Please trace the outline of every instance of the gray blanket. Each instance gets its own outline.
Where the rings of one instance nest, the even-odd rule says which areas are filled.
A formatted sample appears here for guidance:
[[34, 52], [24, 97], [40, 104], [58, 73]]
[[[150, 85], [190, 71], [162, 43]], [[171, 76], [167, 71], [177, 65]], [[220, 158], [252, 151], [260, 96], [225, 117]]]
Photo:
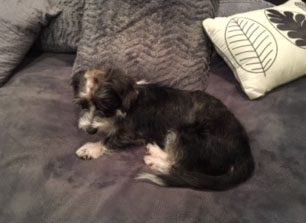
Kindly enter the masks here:
[[217, 64], [213, 69], [209, 80], [208, 91], [226, 103], [242, 122], [250, 135], [252, 148], [257, 167], [254, 176], [247, 182], [231, 190], [219, 193], [173, 188], [163, 188], [146, 183], [133, 180], [134, 176], [145, 168], [142, 159], [145, 152], [143, 148], [136, 148], [131, 151], [120, 152], [92, 161], [83, 161], [77, 158], [74, 153], [77, 148], [87, 141], [96, 141], [99, 137], [91, 137], [77, 129], [77, 108], [72, 103], [72, 92], [69, 84], [74, 55], [45, 54], [27, 59], [23, 66], [4, 88], [0, 88], [0, 177], [0, 222], [11, 223], [94, 223], [98, 222], [107, 223], [220, 223], [240, 222], [251, 223], [303, 223], [306, 218], [306, 151], [305, 133], [306, 129], [306, 77], [275, 90], [260, 100], [250, 101], [244, 96], [234, 79], [229, 69], [222, 63]]

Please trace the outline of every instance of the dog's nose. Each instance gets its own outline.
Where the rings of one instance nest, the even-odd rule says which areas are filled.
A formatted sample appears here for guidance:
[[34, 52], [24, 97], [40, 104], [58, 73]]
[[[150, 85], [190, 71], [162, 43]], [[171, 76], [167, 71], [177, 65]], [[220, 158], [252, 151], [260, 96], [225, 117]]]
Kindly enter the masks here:
[[96, 133], [97, 131], [97, 129], [96, 128], [89, 127], [85, 129], [87, 130], [85, 131], [89, 134], [93, 134], [92, 135]]

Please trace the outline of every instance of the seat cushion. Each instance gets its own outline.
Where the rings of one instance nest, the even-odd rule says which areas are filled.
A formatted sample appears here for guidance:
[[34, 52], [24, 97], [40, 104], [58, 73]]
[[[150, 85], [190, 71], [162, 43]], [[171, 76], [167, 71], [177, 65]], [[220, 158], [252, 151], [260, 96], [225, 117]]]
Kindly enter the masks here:
[[19, 64], [30, 48], [39, 34], [42, 26], [46, 25], [51, 18], [57, 15], [60, 11], [59, 9], [50, 5], [47, 1], [35, 0], [20, 1], [18, 0], [4, 0], [0, 2], [0, 87], [3, 86], [12, 75], [14, 70]]
[[261, 0], [220, 0], [220, 2], [217, 16], [222, 17], [226, 17], [235, 14], [249, 11], [261, 9], [275, 6], [273, 4], [267, 1]]
[[301, 223], [306, 217], [306, 172], [306, 155], [305, 151], [306, 113], [306, 77], [273, 91], [266, 97], [256, 101], [249, 101], [236, 84], [230, 71], [223, 62], [218, 63], [212, 68], [207, 90], [225, 103], [241, 121], [246, 128], [251, 140], [251, 146], [256, 162], [256, 169], [253, 177], [245, 183], [229, 191], [221, 192], [200, 191], [181, 188], [165, 188], [134, 180], [135, 176], [146, 169], [142, 159], [145, 154], [145, 148], [138, 148], [114, 153], [96, 160], [84, 161], [77, 158], [74, 151], [86, 142], [102, 140], [103, 135], [90, 136], [77, 129], [78, 108], [72, 103], [72, 90], [69, 86], [74, 55], [44, 54], [27, 58], [22, 67], [6, 86], [0, 89], [0, 176], [0, 222], [13, 223], [51, 223], [55, 222], [74, 223], [94, 223], [98, 222], [113, 223], [143, 223], [210, 222], [214, 223], [235, 222], [246, 222], [255, 223], [260, 222]]

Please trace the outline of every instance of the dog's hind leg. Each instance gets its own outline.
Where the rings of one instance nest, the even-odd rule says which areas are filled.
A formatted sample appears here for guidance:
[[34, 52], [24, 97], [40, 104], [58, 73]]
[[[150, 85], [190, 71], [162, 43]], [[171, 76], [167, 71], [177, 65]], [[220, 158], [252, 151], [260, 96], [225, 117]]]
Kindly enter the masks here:
[[149, 143], [146, 147], [147, 151], [148, 154], [153, 157], [159, 158], [163, 160], [166, 160], [168, 156], [166, 152], [161, 149], [157, 144], [153, 144]]
[[[171, 147], [175, 146], [176, 140], [176, 133], [169, 131], [165, 138], [165, 148], [164, 150], [160, 148], [157, 144], [147, 144], [147, 147], [146, 145], [148, 155], [145, 156], [144, 159], [145, 164], [149, 166], [152, 170], [160, 174], [167, 175], [169, 174], [172, 168], [175, 163], [173, 158], [173, 148]], [[148, 180], [153, 182], [161, 186], [165, 186], [164, 182], [158, 177], [156, 175], [149, 173], [142, 173], [135, 178], [138, 180]]]
[[145, 164], [147, 165], [153, 170], [163, 173], [168, 173], [170, 169], [171, 165], [167, 158], [168, 158], [168, 156], [158, 145], [154, 144], [149, 144], [146, 146], [148, 155], [145, 156], [144, 159]]

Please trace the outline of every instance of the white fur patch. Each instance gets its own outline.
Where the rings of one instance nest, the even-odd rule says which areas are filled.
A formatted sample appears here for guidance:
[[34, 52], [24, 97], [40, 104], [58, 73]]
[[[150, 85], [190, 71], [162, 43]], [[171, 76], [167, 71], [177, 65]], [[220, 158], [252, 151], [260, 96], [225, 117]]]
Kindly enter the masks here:
[[88, 99], [90, 99], [97, 89], [98, 87], [97, 83], [94, 83], [97, 81], [97, 77], [98, 73], [97, 70], [90, 70], [85, 73], [84, 77], [86, 80], [85, 86], [80, 93], [79, 96]]
[[[163, 174], [169, 174], [172, 165], [171, 164], [168, 159], [168, 154], [161, 149], [157, 144], [147, 144], [146, 149], [147, 147], [148, 153], [149, 155], [145, 156], [144, 158], [144, 162], [153, 170], [159, 172]], [[146, 180], [151, 181], [151, 182], [160, 186], [167, 186], [165, 182], [160, 178], [157, 176], [153, 174], [147, 173], [143, 173], [134, 178], [137, 180]]]
[[76, 151], [76, 155], [80, 158], [87, 160], [88, 159], [96, 159], [100, 157], [104, 154], [105, 154], [107, 150], [105, 146], [100, 142], [92, 143], [93, 142], [89, 142], [85, 144]]
[[171, 166], [169, 162], [166, 160], [162, 159], [158, 157], [154, 157], [150, 155], [148, 155], [144, 157], [144, 161], [146, 165], [148, 165], [151, 169], [159, 172], [164, 174], [168, 174], [170, 170]]
[[87, 79], [85, 74], [86, 81], [85, 88], [84, 87], [83, 91], [80, 92], [80, 97], [87, 98], [87, 99], [90, 98], [91, 93], [95, 90], [94, 89], [95, 86], [92, 80], [88, 78]]
[[136, 84], [139, 85], [144, 85], [149, 84], [149, 82], [143, 79], [144, 80], [137, 81]]
[[171, 163], [169, 162], [167, 153], [166, 153], [156, 144], [149, 144], [145, 147], [148, 149], [148, 154], [150, 155], [145, 156], [144, 159], [145, 164], [149, 166], [151, 169], [159, 172], [164, 174], [168, 174], [170, 171], [171, 167]]
[[165, 160], [168, 158], [168, 154], [161, 149], [157, 144], [150, 144], [150, 143], [146, 145], [146, 147], [148, 151], [148, 152], [151, 156]]
[[99, 118], [94, 118], [93, 122], [91, 123], [91, 127], [95, 128], [102, 132], [107, 133], [111, 132], [113, 130], [114, 126], [114, 120], [111, 118], [101, 118], [97, 117]]
[[[79, 118], [78, 127], [83, 130], [86, 131], [86, 128], [91, 127], [97, 129], [102, 132], [107, 133], [113, 131], [114, 125], [114, 119], [112, 118], [103, 118], [96, 116], [95, 117], [95, 112], [96, 108], [93, 106], [91, 106], [89, 110], [83, 113], [83, 115]], [[122, 115], [124, 114], [123, 112]]]
[[126, 117], [126, 113], [121, 111], [122, 110], [118, 109], [116, 111], [116, 116], [120, 118], [125, 118]]
[[82, 98], [88, 98], [89, 97], [87, 93], [82, 91], [82, 92], [79, 93], [79, 97]]
[[140, 174], [134, 179], [139, 180], [148, 180], [158, 185], [162, 186], [166, 186], [165, 182], [163, 182], [163, 180], [157, 176], [153, 174], [145, 173], [141, 173], [143, 174]]
[[80, 117], [78, 125], [79, 128], [84, 130], [88, 127], [92, 125], [93, 119], [94, 114], [95, 110], [94, 106], [91, 106], [89, 110], [90, 111], [87, 111]]

